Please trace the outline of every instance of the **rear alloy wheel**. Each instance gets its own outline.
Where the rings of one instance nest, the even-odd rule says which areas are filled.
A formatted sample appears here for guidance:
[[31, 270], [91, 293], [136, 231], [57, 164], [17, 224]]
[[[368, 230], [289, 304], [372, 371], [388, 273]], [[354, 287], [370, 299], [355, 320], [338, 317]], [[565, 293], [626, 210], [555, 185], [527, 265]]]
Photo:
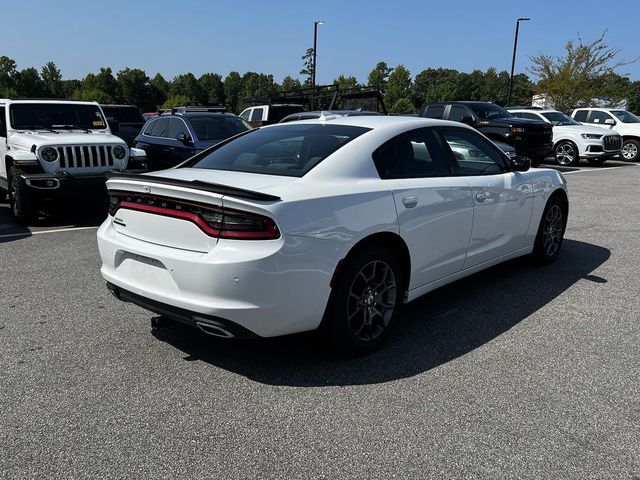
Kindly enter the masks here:
[[559, 254], [563, 240], [566, 224], [566, 211], [563, 205], [557, 197], [550, 199], [546, 206], [542, 216], [535, 242], [532, 257], [539, 263], [546, 264], [553, 262]]
[[579, 164], [579, 155], [577, 147], [571, 142], [567, 141], [561, 141], [555, 146], [554, 150], [554, 154], [556, 162], [560, 165], [565, 166], [573, 166]]
[[639, 158], [640, 146], [640, 142], [634, 139], [628, 139], [630, 140], [625, 140], [623, 144], [621, 153], [624, 160], [629, 161], [637, 161]]
[[343, 351], [352, 352], [362, 352], [371, 350], [382, 344], [389, 334], [402, 302], [403, 288], [402, 274], [397, 260], [387, 249], [376, 248], [357, 252], [344, 267], [333, 289], [325, 320], [326, 332], [329, 337], [329, 341]]

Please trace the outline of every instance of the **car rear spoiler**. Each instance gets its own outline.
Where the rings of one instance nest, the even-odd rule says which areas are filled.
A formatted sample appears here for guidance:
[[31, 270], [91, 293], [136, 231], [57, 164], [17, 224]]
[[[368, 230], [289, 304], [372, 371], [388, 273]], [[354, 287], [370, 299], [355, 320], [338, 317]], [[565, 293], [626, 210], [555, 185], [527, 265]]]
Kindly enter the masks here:
[[224, 185], [196, 180], [184, 180], [140, 174], [131, 174], [116, 172], [107, 172], [107, 178], [114, 178], [120, 180], [129, 180], [146, 183], [154, 183], [166, 185], [185, 187], [193, 189], [205, 191], [236, 197], [254, 200], [273, 201], [281, 201], [280, 197], [259, 192]]

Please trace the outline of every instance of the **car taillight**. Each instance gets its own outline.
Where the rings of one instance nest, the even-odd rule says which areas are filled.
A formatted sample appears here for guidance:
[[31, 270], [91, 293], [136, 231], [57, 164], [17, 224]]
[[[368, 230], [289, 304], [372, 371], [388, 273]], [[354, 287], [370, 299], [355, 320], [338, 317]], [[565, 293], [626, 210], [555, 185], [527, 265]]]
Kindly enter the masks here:
[[257, 214], [225, 208], [187, 202], [166, 198], [146, 195], [122, 193], [112, 193], [110, 197], [109, 215], [113, 216], [121, 208], [186, 220], [196, 224], [203, 232], [212, 237], [245, 240], [255, 240], [276, 239], [281, 236], [275, 223], [271, 218]]

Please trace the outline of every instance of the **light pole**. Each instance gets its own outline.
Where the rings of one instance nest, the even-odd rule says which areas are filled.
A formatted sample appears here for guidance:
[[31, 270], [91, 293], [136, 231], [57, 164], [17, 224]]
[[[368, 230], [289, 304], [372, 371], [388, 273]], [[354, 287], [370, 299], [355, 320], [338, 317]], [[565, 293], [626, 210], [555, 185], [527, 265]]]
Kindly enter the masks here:
[[519, 23], [522, 21], [527, 21], [531, 18], [524, 17], [520, 17], [517, 19], [516, 26], [514, 44], [512, 61], [510, 78], [509, 82], [508, 97], [507, 106], [510, 106], [511, 102], [513, 81], [514, 72], [517, 46], [519, 30]]
[[317, 54], [317, 37], [318, 25], [324, 25], [324, 21], [318, 20], [314, 22], [314, 37], [313, 56], [313, 60], [312, 83], [312, 87], [316, 87], [316, 76]]

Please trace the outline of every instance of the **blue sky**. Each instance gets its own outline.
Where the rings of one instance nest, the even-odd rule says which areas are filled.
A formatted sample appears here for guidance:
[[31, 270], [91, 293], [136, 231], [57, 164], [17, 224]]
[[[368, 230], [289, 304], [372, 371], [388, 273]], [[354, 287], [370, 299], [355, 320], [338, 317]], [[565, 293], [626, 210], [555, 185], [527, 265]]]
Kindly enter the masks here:
[[[521, 24], [516, 72], [525, 72], [530, 63], [528, 57], [539, 52], [561, 56], [565, 43], [580, 34], [584, 40], [594, 40], [607, 28], [607, 44], [622, 50], [620, 57], [631, 60], [640, 56], [638, 36], [639, 0], [598, 1], [442, 0], [348, 1], [323, 0], [319, 2], [302, 1], [146, 0], [73, 1], [69, 0], [0, 0], [3, 14], [0, 54], [16, 59], [19, 68], [42, 65], [52, 59], [61, 70], [64, 78], [79, 78], [104, 66], [111, 66], [115, 72], [127, 66], [142, 68], [151, 76], [159, 72], [169, 79], [177, 74], [190, 71], [197, 75], [207, 72], [216, 72], [225, 75], [230, 71], [272, 73], [278, 82], [287, 74], [298, 78], [303, 52], [313, 44], [313, 20], [324, 20], [326, 24], [319, 27], [317, 83], [329, 83], [340, 73], [355, 75], [362, 83], [378, 61], [383, 60], [391, 66], [402, 64], [414, 75], [428, 67], [447, 67], [465, 71], [493, 66], [500, 70], [510, 68], [515, 19], [519, 16], [531, 17], [531, 21]], [[628, 73], [632, 79], [640, 79], [640, 61], [621, 69], [618, 73]]]

